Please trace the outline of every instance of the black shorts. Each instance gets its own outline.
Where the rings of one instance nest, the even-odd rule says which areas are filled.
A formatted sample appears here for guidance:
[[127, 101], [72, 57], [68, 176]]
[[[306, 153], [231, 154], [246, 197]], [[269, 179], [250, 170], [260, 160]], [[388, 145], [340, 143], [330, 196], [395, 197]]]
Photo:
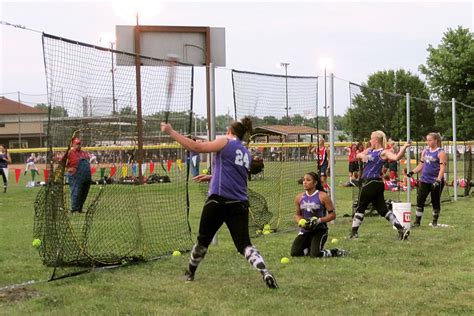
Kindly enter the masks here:
[[319, 168], [319, 175], [322, 176], [327, 176], [328, 174], [328, 162], [324, 162]]
[[349, 162], [349, 172], [358, 172], [359, 170], [359, 162], [357, 161], [352, 161], [354, 162]]

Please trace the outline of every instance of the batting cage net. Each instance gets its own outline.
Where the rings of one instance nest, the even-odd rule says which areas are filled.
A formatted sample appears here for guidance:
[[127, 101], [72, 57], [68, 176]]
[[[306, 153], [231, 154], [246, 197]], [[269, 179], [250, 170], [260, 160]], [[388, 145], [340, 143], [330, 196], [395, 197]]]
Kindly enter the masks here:
[[296, 194], [303, 191], [300, 180], [306, 172], [317, 171], [317, 162], [310, 150], [317, 142], [318, 137], [322, 137], [326, 132], [319, 130], [317, 125], [318, 99], [318, 77], [284, 76], [232, 70], [232, 77], [236, 120], [248, 115], [252, 118], [254, 130], [248, 145], [253, 158], [249, 179], [250, 229], [250, 234], [258, 234], [295, 227], [294, 218], [295, 207], [294, 200]]
[[[160, 132], [160, 122], [168, 120], [176, 130], [186, 133], [191, 129], [193, 66], [139, 56], [138, 64], [148, 65], [135, 67], [137, 60], [135, 55], [94, 46], [45, 34], [42, 39], [48, 92], [49, 116], [47, 127], [47, 160], [49, 177], [46, 185], [39, 191], [35, 203], [34, 238], [40, 240], [39, 253], [45, 265], [54, 267], [111, 265], [130, 261], [145, 260], [171, 253], [175, 250], [187, 251], [192, 245], [188, 220], [188, 170], [186, 161], [187, 153], [182, 147], [170, 142], [170, 138]], [[117, 58], [125, 62], [131, 66], [118, 65]]]

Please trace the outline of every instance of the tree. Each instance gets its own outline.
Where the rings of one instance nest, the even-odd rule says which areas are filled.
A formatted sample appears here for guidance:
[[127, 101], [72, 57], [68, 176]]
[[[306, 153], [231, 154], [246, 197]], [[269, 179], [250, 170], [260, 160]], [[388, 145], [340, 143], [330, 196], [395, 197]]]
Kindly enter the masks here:
[[229, 115], [225, 114], [227, 115], [220, 115], [216, 116], [215, 121], [215, 126], [216, 124], [215, 130], [216, 128], [216, 133], [221, 134], [226, 132], [229, 125], [233, 122], [233, 118]]
[[[429, 95], [427, 85], [418, 77], [409, 72], [401, 69], [396, 71], [392, 70], [377, 72], [369, 76], [368, 80], [366, 85], [360, 86], [352, 85], [352, 105], [347, 111], [343, 120], [339, 121], [344, 127], [345, 132], [355, 140], [361, 140], [369, 138], [372, 131], [377, 130], [383, 130], [387, 135], [395, 140], [401, 140], [406, 138], [406, 99], [405, 94], [408, 93], [412, 96], [428, 100]], [[411, 139], [420, 139], [429, 132], [435, 122], [434, 117], [434, 104], [430, 102], [411, 102], [410, 107], [410, 115]]]
[[124, 107], [120, 109], [119, 114], [120, 115], [124, 116], [127, 115], [131, 115], [136, 116], [137, 114], [137, 112], [133, 109], [131, 107], [127, 106], [128, 107]]
[[[429, 54], [425, 65], [420, 65], [419, 69], [426, 77], [431, 92], [437, 100], [449, 101], [440, 103], [436, 110], [437, 123], [444, 134], [452, 136], [452, 126], [451, 99], [454, 98], [459, 102], [472, 106], [474, 106], [474, 40], [473, 33], [467, 28], [458, 27], [454, 30], [449, 28], [444, 34], [442, 41], [436, 48], [430, 45], [427, 50]], [[474, 109], [459, 104], [456, 112], [457, 122], [474, 122]], [[457, 138], [466, 140], [474, 138], [474, 124], [457, 124]]]
[[[51, 108], [51, 116], [54, 117], [68, 117], [68, 114], [67, 109], [61, 106], [55, 106]], [[49, 109], [49, 106], [43, 103], [42, 103], [35, 105], [35, 108], [42, 110], [46, 113], [48, 113]]]

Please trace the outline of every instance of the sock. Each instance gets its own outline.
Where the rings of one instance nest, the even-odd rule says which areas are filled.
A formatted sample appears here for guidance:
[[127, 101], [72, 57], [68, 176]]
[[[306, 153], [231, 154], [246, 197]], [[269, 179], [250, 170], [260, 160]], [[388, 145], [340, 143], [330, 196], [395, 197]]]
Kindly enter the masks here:
[[354, 218], [353, 216], [352, 231], [356, 233], [359, 227], [362, 223], [364, 219], [364, 213], [355, 213]]
[[438, 220], [440, 212], [439, 208], [438, 210], [433, 209], [433, 219], [432, 223], [433, 225], [437, 225]]
[[422, 215], [423, 217], [424, 208], [422, 207], [416, 207], [416, 218], [415, 222], [417, 223], [421, 223]]
[[244, 255], [246, 259], [253, 267], [259, 271], [262, 275], [268, 272], [263, 258], [258, 251], [254, 246], [247, 246], [244, 251]]
[[393, 225], [398, 229], [403, 229], [403, 226], [401, 225], [396, 217], [392, 211], [389, 211], [385, 216], [386, 219]]
[[205, 256], [207, 252], [207, 248], [202, 246], [198, 244], [195, 244], [192, 249], [190, 256], [189, 265], [189, 270], [193, 275], [195, 272], [199, 264], [203, 259]]
[[323, 253], [322, 257], [332, 257], [333, 255], [333, 251], [331, 250], [326, 249], [322, 249], [321, 252]]

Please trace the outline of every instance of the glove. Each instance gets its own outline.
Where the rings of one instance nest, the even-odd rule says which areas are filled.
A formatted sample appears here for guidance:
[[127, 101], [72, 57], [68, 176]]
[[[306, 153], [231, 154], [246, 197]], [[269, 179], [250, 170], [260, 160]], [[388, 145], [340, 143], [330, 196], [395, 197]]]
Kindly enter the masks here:
[[440, 180], [436, 180], [431, 186], [433, 190], [435, 190], [439, 189], [441, 185], [441, 181]]
[[415, 172], [411, 171], [407, 173], [407, 176], [411, 178], [413, 175], [414, 173]]
[[317, 225], [321, 223], [320, 219], [317, 217], [312, 217], [310, 220], [302, 219], [298, 222], [298, 226], [307, 230], [311, 230], [315, 228]]

